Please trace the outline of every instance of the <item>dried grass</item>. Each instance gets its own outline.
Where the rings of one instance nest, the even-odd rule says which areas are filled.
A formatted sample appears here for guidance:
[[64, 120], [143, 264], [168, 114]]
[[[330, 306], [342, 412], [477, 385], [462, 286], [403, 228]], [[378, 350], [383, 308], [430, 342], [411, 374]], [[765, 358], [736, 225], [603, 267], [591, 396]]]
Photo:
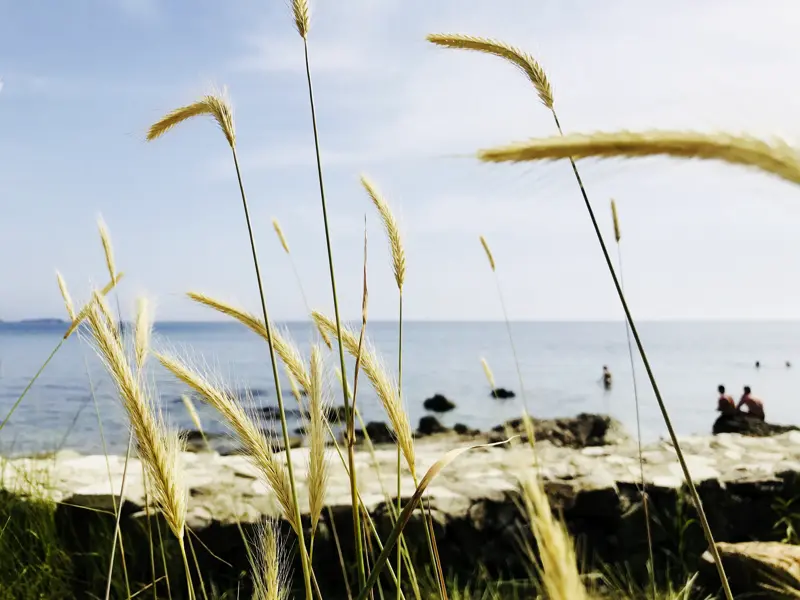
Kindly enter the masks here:
[[275, 493], [286, 519], [298, 534], [302, 531], [299, 527], [286, 466], [274, 457], [271, 445], [258, 426], [256, 421], [233, 396], [205, 377], [178, 360], [160, 353], [154, 353], [158, 361], [177, 378], [203, 397], [213, 408], [219, 412], [247, 450], [251, 459], [263, 476], [265, 482]]
[[253, 579], [253, 600], [287, 600], [289, 596], [288, 577], [288, 569], [285, 556], [279, 543], [279, 533], [277, 523], [268, 519], [266, 522], [259, 526], [257, 534], [258, 538], [258, 546], [251, 555], [251, 564]]
[[611, 208], [615, 239], [618, 244], [621, 239], [621, 232], [619, 223], [617, 210], [615, 201], [612, 198], [611, 203]]
[[180, 464], [180, 453], [183, 448], [183, 441], [177, 433], [168, 430], [143, 386], [141, 378], [135, 376], [113, 324], [107, 305], [101, 295], [96, 292], [86, 318], [94, 341], [94, 346], [115, 383], [137, 441], [138, 452], [154, 491], [154, 495], [170, 528], [179, 540], [183, 540], [187, 505], [187, 490], [182, 478], [183, 473]]
[[482, 357], [480, 360], [484, 373], [492, 391], [496, 390], [496, 385], [494, 376], [492, 371], [486, 359]]
[[496, 264], [492, 253], [487, 241], [482, 234], [479, 238], [482, 246], [485, 252], [491, 268], [493, 272], [496, 272]]
[[293, 16], [295, 21], [295, 26], [298, 32], [304, 40], [307, 39], [310, 23], [310, 15], [309, 6], [307, 0], [293, 0], [292, 5]]
[[550, 600], [586, 600], [588, 596], [579, 571], [573, 542], [563, 523], [554, 517], [547, 497], [539, 482], [530, 480], [522, 484], [522, 497], [533, 536], [538, 546], [541, 565], [537, 565], [546, 597]]
[[751, 167], [777, 176], [793, 183], [800, 184], [800, 151], [779, 140], [768, 142], [749, 136], [718, 133], [711, 134], [683, 131], [668, 131], [652, 130], [641, 132], [622, 131], [609, 133], [575, 134], [535, 139], [486, 150], [480, 151], [478, 157], [485, 162], [516, 162], [542, 160], [593, 158], [638, 158], [660, 155], [676, 158], [712, 160]]
[[542, 102], [548, 108], [553, 109], [553, 98], [551, 86], [541, 65], [530, 55], [518, 48], [496, 40], [459, 34], [431, 34], [426, 37], [428, 41], [437, 45], [449, 48], [471, 50], [497, 56], [505, 59], [522, 71], [535, 87]]
[[209, 115], [214, 119], [224, 134], [232, 149], [235, 145], [235, 132], [232, 108], [226, 90], [209, 94], [196, 102], [173, 110], [151, 126], [146, 137], [147, 141], [155, 140], [177, 125], [196, 116]]
[[379, 192], [375, 186], [366, 176], [361, 176], [361, 182], [379, 213], [384, 224], [387, 236], [389, 242], [395, 279], [398, 289], [402, 292], [405, 277], [406, 263], [405, 252], [397, 221], [387, 202]]
[[316, 530], [324, 504], [328, 478], [328, 466], [325, 457], [325, 445], [327, 430], [326, 410], [328, 405], [323, 374], [323, 364], [320, 347], [314, 345], [311, 350], [310, 369], [311, 389], [309, 395], [309, 416], [310, 438], [309, 467], [308, 485], [309, 489], [309, 505], [312, 536]]
[[[283, 336], [273, 325], [271, 329], [273, 347], [289, 371], [306, 394], [310, 394], [311, 384], [310, 377], [306, 369], [301, 355], [297, 348], [288, 338]], [[268, 342], [269, 336], [263, 320], [254, 315], [220, 300], [215, 299], [203, 294], [193, 292], [189, 292], [187, 297], [197, 302], [234, 318]]]
[[273, 227], [286, 254], [290, 254], [290, 250], [288, 244], [281, 227], [277, 219], [273, 217], [272, 221]]
[[149, 306], [146, 298], [143, 297], [138, 299], [135, 325], [134, 342], [134, 353], [136, 365], [138, 369], [142, 369], [146, 360], [149, 348], [152, 330], [152, 322], [150, 316]]
[[[374, 349], [364, 346], [361, 350], [361, 367], [372, 385], [386, 413], [398, 444], [404, 456], [413, 477], [416, 477], [416, 469], [412, 430], [406, 412], [398, 395], [396, 385]], [[355, 357], [359, 355], [359, 337], [346, 327], [342, 326], [341, 331], [341, 338], [344, 346], [348, 352]], [[336, 331], [336, 325], [332, 320], [315, 310], [311, 315], [319, 327], [329, 332], [333, 335]]]
[[62, 297], [64, 301], [65, 307], [70, 320], [74, 320], [76, 316], [73, 302], [65, 282], [60, 272], [56, 271], [56, 275], [58, 284]]
[[114, 280], [116, 273], [116, 269], [114, 257], [113, 248], [111, 241], [110, 234], [104, 220], [100, 217], [98, 220], [98, 227], [108, 272], [111, 280]]

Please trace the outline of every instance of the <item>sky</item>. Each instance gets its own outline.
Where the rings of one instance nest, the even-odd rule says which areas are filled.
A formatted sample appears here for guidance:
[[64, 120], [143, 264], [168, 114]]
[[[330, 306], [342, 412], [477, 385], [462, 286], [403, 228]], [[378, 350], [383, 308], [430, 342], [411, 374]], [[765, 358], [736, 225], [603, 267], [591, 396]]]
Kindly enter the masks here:
[[[669, 2], [550, 0], [442, 1], [418, 0], [311, 0], [310, 54], [335, 267], [343, 318], [360, 315], [365, 215], [367, 220], [370, 318], [393, 319], [397, 311], [397, 294], [382, 225], [358, 179], [365, 173], [383, 193], [401, 224], [408, 258], [403, 314], [407, 319], [494, 320], [503, 318], [497, 290], [478, 238], [484, 234], [493, 251], [509, 317], [522, 320], [619, 319], [622, 313], [568, 162], [486, 165], [474, 158], [478, 149], [555, 133], [552, 119], [523, 75], [498, 58], [438, 48], [424, 41], [429, 32], [456, 32], [500, 39], [524, 48], [541, 62], [552, 83], [556, 109], [566, 132], [650, 128], [743, 132], [800, 143], [800, 4], [793, 0], [676, 0]], [[65, 316], [54, 273], [61, 270], [77, 302], [107, 281], [95, 219], [101, 214], [112, 233], [118, 269], [127, 274], [118, 291], [124, 308], [142, 294], [153, 300], [160, 320], [211, 320], [218, 316], [186, 299], [185, 291], [200, 291], [256, 310], [260, 304], [230, 148], [216, 126], [205, 118], [188, 121], [154, 142], [145, 142], [146, 128], [170, 109], [194, 101], [214, 87], [227, 86], [234, 107], [238, 148], [272, 319], [303, 319], [307, 312], [290, 264], [270, 227], [273, 216], [283, 225], [309, 304], [330, 313], [332, 304], [301, 39], [296, 33], [287, 0], [186, 1], [146, 0], [78, 0], [54, 2], [0, 1], [0, 319]], [[634, 316], [644, 319], [800, 319], [800, 189], [769, 176], [719, 164], [649, 159], [641, 161], [579, 161], [579, 166], [608, 242], [613, 242], [609, 200], [615, 197], [620, 214], [626, 291]]]

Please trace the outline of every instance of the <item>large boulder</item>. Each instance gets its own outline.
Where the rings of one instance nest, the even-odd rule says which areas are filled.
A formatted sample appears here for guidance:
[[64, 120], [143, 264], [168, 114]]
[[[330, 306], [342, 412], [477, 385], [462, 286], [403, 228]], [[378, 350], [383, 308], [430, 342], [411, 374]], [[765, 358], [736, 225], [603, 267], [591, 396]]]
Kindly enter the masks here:
[[[366, 425], [366, 432], [373, 444], [388, 444], [394, 442], [394, 436], [390, 426], [383, 422], [368, 422]], [[354, 433], [357, 442], [363, 441], [365, 438], [364, 432], [360, 429], [355, 429]]]
[[[622, 426], [617, 420], [607, 415], [581, 413], [575, 417], [569, 418], [545, 419], [532, 419], [536, 441], [549, 441], [554, 445], [562, 447], [581, 448], [589, 446], [598, 446], [618, 443], [628, 439]], [[527, 435], [523, 419], [517, 418], [506, 422], [493, 428], [489, 439], [493, 442], [501, 441], [506, 438], [508, 433], [519, 435], [523, 441], [527, 441]]]
[[739, 412], [731, 415], [720, 415], [714, 423], [711, 431], [715, 435], [722, 433], [734, 433], [747, 436], [756, 437], [766, 437], [783, 433], [800, 430], [797, 426], [771, 424], [751, 416], [743, 412]]
[[440, 423], [436, 417], [428, 415], [421, 418], [416, 432], [418, 436], [424, 436], [448, 432], [451, 430]]
[[440, 413], [450, 411], [456, 407], [455, 403], [454, 403], [441, 394], [435, 394], [435, 395], [427, 399], [423, 403], [423, 407], [427, 410]]
[[[732, 592], [736, 598], [740, 597], [757, 600], [800, 597], [800, 547], [777, 542], [757, 542], [725, 543], [721, 542], [716, 544]], [[706, 551], [702, 557], [699, 573], [704, 586], [710, 590], [719, 588], [720, 582], [714, 562], [710, 552]]]

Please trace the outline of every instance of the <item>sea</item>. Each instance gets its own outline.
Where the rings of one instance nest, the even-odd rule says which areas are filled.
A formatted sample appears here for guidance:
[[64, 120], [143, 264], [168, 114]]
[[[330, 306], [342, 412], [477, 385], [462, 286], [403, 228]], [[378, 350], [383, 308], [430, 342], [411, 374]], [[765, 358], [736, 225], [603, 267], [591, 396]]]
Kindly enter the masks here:
[[[646, 442], [667, 436], [665, 424], [641, 361], [637, 357], [631, 370], [625, 322], [511, 322], [510, 331], [522, 375], [521, 383], [505, 322], [420, 322], [403, 323], [403, 399], [414, 428], [425, 412], [423, 400], [439, 392], [454, 402], [457, 408], [438, 416], [447, 427], [459, 423], [485, 430], [520, 415], [523, 397], [534, 417], [570, 417], [582, 412], [607, 413], [620, 420], [632, 435], [637, 429], [634, 375], [639, 398], [641, 431]], [[680, 435], [709, 434], [716, 415], [717, 386], [722, 383], [737, 400], [746, 384], [764, 401], [767, 421], [800, 425], [796, 401], [800, 379], [800, 322], [658, 322], [639, 322], [641, 338], [676, 431]], [[89, 342], [83, 335], [73, 335], [59, 348], [0, 432], [0, 455], [21, 455], [68, 449], [88, 453], [124, 454], [128, 434], [127, 423], [113, 384]], [[180, 356], [259, 406], [275, 406], [276, 397], [267, 344], [238, 323], [163, 323], [154, 325], [153, 348]], [[61, 340], [65, 327], [62, 323], [0, 323], [0, 423]], [[189, 390], [151, 359], [146, 370], [150, 389], [172, 427], [194, 429], [180, 396]], [[392, 374], [397, 372], [397, 322], [370, 322], [366, 336]], [[365, 376], [359, 380], [358, 403], [365, 420], [387, 421]], [[292, 322], [281, 325], [307, 358], [313, 343], [320, 343], [309, 323]], [[325, 350], [330, 396], [333, 404], [342, 404], [342, 392], [333, 370], [338, 364], [338, 353]], [[494, 399], [480, 362], [483, 357], [491, 367], [497, 386], [516, 391], [516, 399]], [[214, 409], [196, 400], [203, 427], [210, 432], [226, 432]], [[613, 372], [613, 386], [607, 391], [600, 380], [604, 364]], [[282, 382], [287, 408], [296, 406], [284, 374]], [[349, 358], [346, 369], [352, 386], [353, 361]]]

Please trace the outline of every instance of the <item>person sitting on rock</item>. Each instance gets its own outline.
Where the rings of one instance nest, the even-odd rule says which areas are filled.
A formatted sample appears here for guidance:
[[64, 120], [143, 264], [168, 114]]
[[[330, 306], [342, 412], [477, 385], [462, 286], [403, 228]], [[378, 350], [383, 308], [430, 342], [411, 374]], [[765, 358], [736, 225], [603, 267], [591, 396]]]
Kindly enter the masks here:
[[607, 366], [603, 365], [602, 382], [605, 389], [610, 389], [612, 384], [612, 375]]
[[719, 384], [718, 389], [719, 394], [717, 411], [723, 415], [728, 416], [736, 414], [737, 412], [736, 404], [731, 396], [725, 394], [725, 387]]
[[737, 410], [741, 410], [744, 405], [747, 409], [747, 411], [741, 411], [746, 413], [749, 415], [763, 421], [765, 417], [763, 406], [763, 401], [751, 395], [751, 388], [748, 386], [744, 386], [744, 393], [736, 407]]

